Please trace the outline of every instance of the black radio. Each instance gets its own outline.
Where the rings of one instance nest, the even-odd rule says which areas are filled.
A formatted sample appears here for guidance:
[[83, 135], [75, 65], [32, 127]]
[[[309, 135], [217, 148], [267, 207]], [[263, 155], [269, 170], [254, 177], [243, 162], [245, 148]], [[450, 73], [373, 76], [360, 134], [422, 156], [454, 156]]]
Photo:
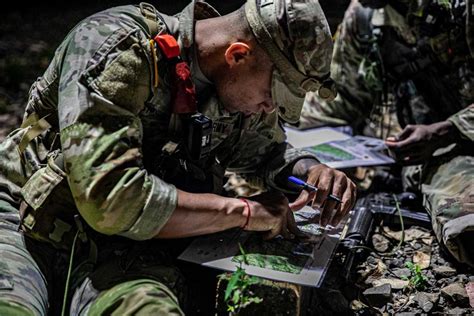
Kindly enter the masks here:
[[211, 149], [212, 121], [211, 119], [200, 113], [192, 115], [189, 119], [188, 124], [187, 147], [190, 158], [195, 161], [203, 159], [208, 157], [210, 153]]

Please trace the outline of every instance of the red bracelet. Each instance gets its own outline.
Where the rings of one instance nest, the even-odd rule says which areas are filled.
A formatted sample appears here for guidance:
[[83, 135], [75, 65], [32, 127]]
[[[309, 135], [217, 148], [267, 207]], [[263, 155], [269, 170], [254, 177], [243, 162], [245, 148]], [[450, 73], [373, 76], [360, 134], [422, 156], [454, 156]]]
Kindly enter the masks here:
[[240, 228], [244, 229], [248, 226], [251, 214], [251, 211], [250, 206], [247, 200], [245, 199], [239, 199], [245, 203], [248, 209], [248, 212], [245, 224]]

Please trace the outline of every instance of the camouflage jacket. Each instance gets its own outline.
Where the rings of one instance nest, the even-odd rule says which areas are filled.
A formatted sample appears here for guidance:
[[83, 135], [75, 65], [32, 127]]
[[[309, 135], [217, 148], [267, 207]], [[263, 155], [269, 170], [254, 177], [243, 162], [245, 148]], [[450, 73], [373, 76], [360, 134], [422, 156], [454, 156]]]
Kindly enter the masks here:
[[[62, 232], [67, 231], [74, 215], [79, 213], [94, 230], [107, 235], [119, 235], [138, 240], [148, 239], [156, 235], [175, 209], [177, 201], [177, 187], [191, 191], [220, 192], [225, 169], [245, 175], [249, 180], [256, 179], [265, 186], [277, 186], [274, 179], [280, 170], [301, 158], [311, 157], [306, 153], [295, 149], [287, 149], [284, 132], [279, 123], [277, 113], [256, 115], [245, 119], [242, 114], [228, 114], [217, 99], [212, 86], [199, 71], [193, 52], [194, 20], [216, 16], [217, 12], [205, 3], [198, 2], [190, 5], [174, 17], [161, 15], [169, 31], [179, 42], [183, 59], [189, 61], [197, 87], [198, 109], [213, 120], [211, 158], [203, 165], [195, 166], [180, 159], [174, 159], [175, 164], [163, 166], [159, 162], [162, 147], [171, 139], [169, 129], [171, 114], [170, 103], [171, 93], [169, 63], [157, 48], [158, 78], [154, 77], [155, 72], [149, 27], [137, 6], [116, 7], [93, 15], [80, 22], [69, 34], [57, 50], [49, 68], [31, 87], [25, 120], [35, 114], [40, 118], [45, 118], [51, 127], [46, 131], [41, 130], [37, 121], [11, 133], [0, 147], [0, 198], [14, 201], [25, 200], [31, 211], [25, 216], [24, 223], [31, 235], [38, 239], [52, 240], [60, 244]], [[191, 178], [190, 182], [174, 183], [171, 176], [169, 180], [165, 169], [182, 168], [177, 177]], [[18, 152], [27, 132], [36, 128], [42, 133], [24, 145], [24, 150]], [[208, 189], [199, 182], [210, 183], [214, 184]], [[164, 23], [159, 23], [160, 33], [165, 31]]]
[[[448, 119], [456, 125], [464, 138], [474, 140], [474, 45], [472, 35], [472, 12], [467, 12], [465, 1], [425, 1], [422, 3], [445, 3], [445, 16], [451, 16], [450, 21], [435, 25], [438, 29], [426, 31], [427, 24], [422, 22], [430, 17], [426, 7], [413, 8], [404, 17], [389, 5], [377, 10], [362, 7], [358, 1], [353, 0], [346, 12], [343, 21], [339, 27], [334, 48], [331, 73], [337, 85], [338, 97], [332, 102], [326, 102], [311, 93], [307, 95], [299, 127], [304, 128], [326, 125], [350, 125], [359, 131], [370, 116], [387, 101], [392, 101], [400, 111], [399, 122], [406, 124], [427, 124]], [[415, 65], [410, 73], [407, 66]]]

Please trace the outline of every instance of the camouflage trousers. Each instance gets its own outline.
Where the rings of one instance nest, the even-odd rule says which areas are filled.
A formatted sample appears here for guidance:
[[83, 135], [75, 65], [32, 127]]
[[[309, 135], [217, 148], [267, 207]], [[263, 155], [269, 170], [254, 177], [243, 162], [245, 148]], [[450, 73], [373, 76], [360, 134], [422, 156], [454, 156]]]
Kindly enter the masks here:
[[[66, 311], [68, 315], [184, 315], [179, 305], [179, 301], [175, 293], [183, 289], [183, 279], [178, 269], [167, 262], [165, 252], [156, 249], [152, 242], [136, 242], [126, 239], [107, 239], [98, 243], [99, 251], [96, 263], [88, 274], [84, 274], [80, 262], [88, 262], [79, 256], [74, 261], [70, 290]], [[19, 230], [19, 216], [17, 208], [5, 201], [0, 201], [0, 316], [16, 315], [58, 315], [61, 309], [68, 266], [68, 253], [57, 250], [48, 244], [39, 242], [26, 237]]]
[[418, 187], [423, 195], [424, 206], [431, 216], [433, 229], [439, 242], [460, 262], [474, 266], [474, 157], [470, 155], [446, 155], [433, 160], [422, 168], [418, 168], [419, 173], [413, 168], [406, 172], [404, 182], [418, 183]]
[[431, 213], [433, 229], [440, 243], [445, 245], [451, 254], [459, 261], [474, 266], [474, 156], [458, 156], [447, 161], [440, 161], [426, 170], [423, 178], [425, 178], [421, 187], [424, 199], [425, 208]]

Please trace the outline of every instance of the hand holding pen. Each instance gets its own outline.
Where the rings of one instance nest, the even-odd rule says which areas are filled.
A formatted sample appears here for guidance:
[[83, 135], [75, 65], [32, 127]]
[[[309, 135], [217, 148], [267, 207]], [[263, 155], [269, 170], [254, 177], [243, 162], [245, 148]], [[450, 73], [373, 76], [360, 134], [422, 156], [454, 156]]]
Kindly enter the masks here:
[[302, 190], [300, 194], [296, 200], [290, 204], [290, 208], [294, 211], [298, 210], [310, 203], [313, 208], [319, 208], [321, 212], [320, 221], [320, 225], [324, 227], [329, 224], [335, 226], [346, 216], [356, 201], [356, 189], [355, 184], [340, 171], [333, 169], [322, 164], [311, 166], [307, 174], [307, 182], [293, 176], [288, 178], [288, 181], [299, 186]]
[[[318, 190], [319, 189], [312, 185], [307, 183], [300, 179], [293, 176], [291, 176], [287, 179], [291, 182], [302, 187], [305, 190], [307, 190], [311, 192], [317, 192]], [[341, 200], [341, 199], [336, 196], [332, 194], [328, 194], [328, 199], [330, 199], [339, 203], [343, 202]]]

